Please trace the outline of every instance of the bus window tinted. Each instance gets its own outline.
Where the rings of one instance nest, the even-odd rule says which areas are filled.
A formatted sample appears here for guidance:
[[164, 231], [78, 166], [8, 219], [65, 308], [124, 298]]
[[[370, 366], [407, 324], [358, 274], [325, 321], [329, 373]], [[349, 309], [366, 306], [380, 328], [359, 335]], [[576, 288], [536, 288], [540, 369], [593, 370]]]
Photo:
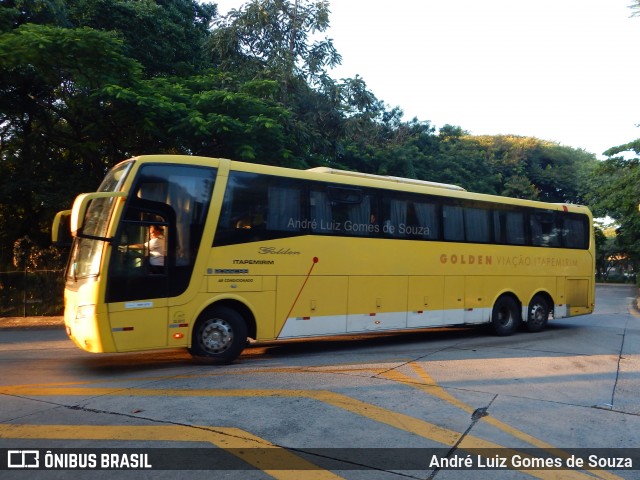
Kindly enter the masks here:
[[462, 206], [444, 205], [443, 208], [443, 217], [444, 239], [448, 241], [464, 241], [464, 210]]
[[526, 241], [525, 222], [524, 213], [520, 211], [501, 210], [497, 209], [493, 211], [494, 223], [494, 234], [496, 243], [511, 245], [525, 245]]
[[561, 247], [561, 240], [560, 231], [557, 227], [556, 222], [556, 217], [555, 212], [549, 211], [536, 211], [530, 215], [530, 223], [532, 239], [532, 243], [534, 246], [557, 247]]
[[224, 245], [267, 240], [302, 235], [325, 235], [441, 241], [510, 245], [588, 249], [590, 229], [587, 215], [458, 199], [448, 199], [437, 196], [364, 187], [343, 186], [331, 183], [235, 171], [230, 174], [215, 240], [215, 245]]
[[311, 232], [330, 235], [361, 236], [376, 236], [381, 230], [376, 209], [377, 197], [362, 189], [327, 187], [321, 184], [311, 186], [309, 203], [310, 207], [308, 226]]
[[257, 241], [281, 237], [299, 233], [305, 227], [302, 221], [303, 199], [302, 185], [294, 180], [283, 177], [268, 176], [244, 172], [232, 172], [229, 178], [215, 240], [215, 244], [220, 245]]
[[466, 239], [468, 242], [481, 243], [488, 243], [491, 241], [490, 218], [490, 209], [470, 207], [465, 209], [465, 225]]
[[586, 249], [589, 247], [589, 225], [584, 216], [571, 214], [566, 214], [563, 219], [563, 224], [562, 233], [564, 246], [567, 248]]

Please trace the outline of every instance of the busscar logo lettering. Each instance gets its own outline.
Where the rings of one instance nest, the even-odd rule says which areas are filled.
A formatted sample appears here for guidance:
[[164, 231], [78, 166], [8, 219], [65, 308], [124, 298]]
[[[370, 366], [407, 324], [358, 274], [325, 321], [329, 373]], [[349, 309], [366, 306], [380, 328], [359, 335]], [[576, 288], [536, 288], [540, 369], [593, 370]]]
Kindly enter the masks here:
[[39, 468], [39, 450], [8, 450], [7, 464], [8, 468], [18, 469]]

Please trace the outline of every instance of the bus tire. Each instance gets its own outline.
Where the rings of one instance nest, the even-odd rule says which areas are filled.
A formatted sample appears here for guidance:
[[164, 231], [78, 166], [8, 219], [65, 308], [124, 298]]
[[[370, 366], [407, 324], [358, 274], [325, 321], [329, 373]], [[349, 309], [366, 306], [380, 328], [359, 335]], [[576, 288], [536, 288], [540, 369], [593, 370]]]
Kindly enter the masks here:
[[201, 314], [194, 328], [190, 352], [199, 362], [213, 364], [225, 364], [230, 363], [238, 357], [246, 345], [247, 337], [247, 326], [243, 318], [236, 310], [222, 306], [214, 306]]
[[520, 317], [518, 305], [515, 299], [509, 296], [502, 296], [497, 300], [492, 309], [491, 326], [493, 333], [498, 336], [507, 336], [513, 334], [518, 327]]
[[547, 324], [550, 312], [550, 308], [546, 299], [541, 295], [535, 295], [529, 304], [527, 317], [526, 328], [527, 332], [539, 332], [545, 329]]

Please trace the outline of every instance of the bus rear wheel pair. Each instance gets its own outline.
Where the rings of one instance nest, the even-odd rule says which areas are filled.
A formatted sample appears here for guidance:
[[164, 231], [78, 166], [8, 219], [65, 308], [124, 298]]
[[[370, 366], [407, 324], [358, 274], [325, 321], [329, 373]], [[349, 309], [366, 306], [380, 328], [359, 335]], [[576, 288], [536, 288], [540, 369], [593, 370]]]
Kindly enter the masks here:
[[[520, 324], [521, 312], [518, 303], [514, 297], [508, 295], [504, 295], [497, 300], [493, 307], [491, 319], [491, 327], [494, 333], [499, 336], [505, 336], [510, 335], [516, 331]], [[527, 320], [524, 326], [528, 332], [537, 332], [541, 331], [546, 327], [551, 309], [548, 301], [541, 295], [535, 295], [528, 306]]]

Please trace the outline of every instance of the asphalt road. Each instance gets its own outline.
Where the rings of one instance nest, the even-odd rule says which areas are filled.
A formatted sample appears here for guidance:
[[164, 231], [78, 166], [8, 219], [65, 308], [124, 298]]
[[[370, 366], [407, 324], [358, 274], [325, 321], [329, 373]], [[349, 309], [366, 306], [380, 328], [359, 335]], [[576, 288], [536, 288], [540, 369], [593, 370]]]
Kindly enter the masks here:
[[[133, 354], [95, 355], [79, 351], [59, 328], [0, 329], [0, 478], [190, 478], [367, 479], [541, 479], [640, 478], [640, 413], [640, 320], [632, 306], [638, 289], [627, 286], [597, 286], [597, 312], [589, 316], [552, 321], [546, 331], [536, 334], [522, 332], [510, 337], [493, 337], [482, 329], [443, 329], [410, 334], [344, 338], [251, 346], [234, 365], [213, 367], [196, 364], [184, 351], [158, 351]], [[38, 462], [39, 469], [20, 468]]]

